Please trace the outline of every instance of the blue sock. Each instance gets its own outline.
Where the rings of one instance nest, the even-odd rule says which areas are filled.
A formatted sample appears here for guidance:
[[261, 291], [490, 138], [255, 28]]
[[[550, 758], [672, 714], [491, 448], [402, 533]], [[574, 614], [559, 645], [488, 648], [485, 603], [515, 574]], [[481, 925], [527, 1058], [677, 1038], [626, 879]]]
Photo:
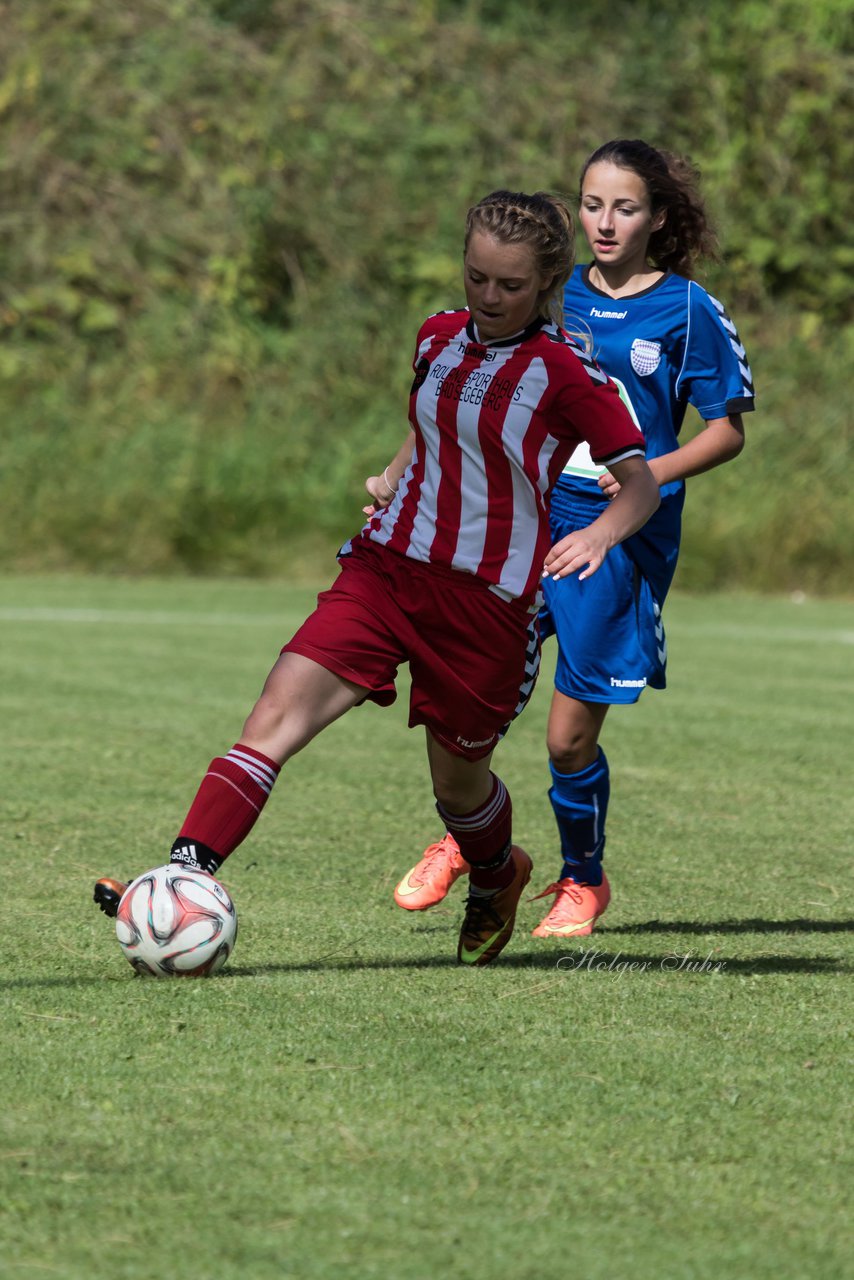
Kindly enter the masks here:
[[605, 823], [610, 792], [609, 766], [604, 753], [600, 747], [597, 759], [583, 770], [570, 774], [560, 774], [550, 761], [550, 767], [553, 783], [549, 794], [559, 830], [562, 854], [564, 861], [561, 878], [569, 877], [593, 885], [602, 884], [602, 866], [605, 844]]

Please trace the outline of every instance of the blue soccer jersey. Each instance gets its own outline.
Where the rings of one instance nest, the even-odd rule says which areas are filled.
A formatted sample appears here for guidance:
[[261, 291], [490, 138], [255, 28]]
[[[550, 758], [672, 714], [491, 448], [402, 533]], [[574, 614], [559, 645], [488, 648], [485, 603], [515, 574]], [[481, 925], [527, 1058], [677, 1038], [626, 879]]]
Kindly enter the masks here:
[[[678, 449], [678, 436], [689, 403], [705, 421], [753, 409], [754, 386], [744, 347], [723, 305], [695, 282], [669, 272], [645, 291], [616, 300], [591, 285], [588, 267], [576, 267], [564, 293], [565, 326], [585, 340], [602, 369], [612, 378], [646, 439], [648, 460]], [[623, 545], [650, 581], [657, 599], [663, 602], [675, 570], [681, 534], [681, 519], [685, 485], [681, 479], [661, 487], [661, 506], [644, 529]], [[604, 469], [594, 465], [582, 446], [572, 455], [559, 483], [564, 495], [576, 501], [602, 498], [596, 481]]]
[[[615, 383], [647, 442], [647, 460], [675, 451], [688, 403], [707, 421], [753, 409], [754, 385], [744, 349], [724, 306], [693, 281], [670, 273], [637, 295], [615, 299], [591, 286], [588, 267], [577, 267], [567, 285], [564, 299], [565, 327], [578, 337]], [[644, 687], [665, 688], [666, 644], [661, 611], [675, 571], [679, 551], [685, 484], [680, 480], [661, 487], [661, 505], [642, 529], [611, 551], [597, 574], [581, 582], [575, 575], [543, 583], [545, 604], [541, 617], [542, 635], [557, 634], [560, 646], [555, 677], [556, 688], [568, 696], [588, 702], [623, 703], [636, 701]], [[576, 448], [552, 493], [551, 530], [553, 542], [590, 523], [607, 503], [596, 481], [604, 469], [595, 465], [585, 447]]]
[[[696, 283], [678, 275], [666, 274], [649, 288], [636, 295], [615, 299], [591, 286], [588, 267], [576, 267], [564, 294], [565, 327], [593, 345], [591, 354], [616, 383], [646, 439], [648, 460], [675, 450], [686, 409], [690, 402], [705, 421], [752, 410], [754, 401], [753, 381], [744, 348], [723, 305]], [[598, 493], [596, 478], [601, 473], [580, 450], [569, 462], [564, 475], [578, 479], [580, 489]], [[662, 488], [662, 498], [684, 486], [682, 480]]]

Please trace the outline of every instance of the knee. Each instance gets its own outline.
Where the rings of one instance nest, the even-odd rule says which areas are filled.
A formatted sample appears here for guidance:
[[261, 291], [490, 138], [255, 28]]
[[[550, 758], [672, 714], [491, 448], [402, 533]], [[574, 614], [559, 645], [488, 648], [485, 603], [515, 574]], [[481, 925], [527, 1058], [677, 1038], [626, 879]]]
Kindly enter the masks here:
[[550, 727], [547, 737], [547, 747], [551, 763], [560, 774], [571, 774], [581, 771], [594, 762], [598, 754], [598, 737], [581, 729], [568, 729], [558, 732]]
[[448, 781], [434, 781], [433, 790], [434, 797], [438, 805], [451, 814], [462, 815], [471, 812], [478, 807], [479, 795], [477, 791], [464, 784], [455, 785]]
[[279, 699], [265, 690], [259, 697], [244, 724], [241, 735], [241, 741], [277, 758], [282, 754], [282, 745], [281, 741], [285, 719], [285, 708]]
[[433, 793], [438, 805], [450, 814], [463, 815], [471, 813], [479, 808], [488, 800], [496, 781], [490, 771], [477, 768], [464, 767], [434, 770], [432, 779]]

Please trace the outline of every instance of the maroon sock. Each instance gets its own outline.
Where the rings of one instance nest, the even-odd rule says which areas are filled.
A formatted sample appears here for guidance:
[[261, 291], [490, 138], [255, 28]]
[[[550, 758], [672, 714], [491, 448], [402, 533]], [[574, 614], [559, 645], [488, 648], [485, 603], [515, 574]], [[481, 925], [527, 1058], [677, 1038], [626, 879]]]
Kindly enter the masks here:
[[502, 781], [493, 773], [493, 788], [487, 801], [475, 811], [465, 815], [453, 815], [438, 804], [437, 809], [448, 830], [458, 843], [462, 857], [471, 865], [470, 883], [473, 888], [487, 890], [499, 889], [511, 883], [515, 869], [510, 854], [512, 838], [512, 805], [510, 797]]
[[249, 834], [266, 802], [279, 773], [279, 765], [255, 749], [238, 743], [223, 757], [215, 758], [209, 766], [182, 826], [176, 844], [187, 841], [196, 841], [218, 855], [221, 863]]

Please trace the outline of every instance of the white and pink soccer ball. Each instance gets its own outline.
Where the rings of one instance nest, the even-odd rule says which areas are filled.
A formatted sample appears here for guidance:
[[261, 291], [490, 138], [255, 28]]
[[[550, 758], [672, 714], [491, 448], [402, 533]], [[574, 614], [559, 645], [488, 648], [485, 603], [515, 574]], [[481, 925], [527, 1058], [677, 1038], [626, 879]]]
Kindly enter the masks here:
[[121, 948], [129, 962], [140, 975], [158, 977], [208, 977], [221, 968], [233, 950], [237, 932], [237, 915], [233, 902], [224, 887], [210, 875], [174, 864], [168, 864], [138, 876], [127, 888], [120, 901], [116, 918], [116, 933]]

